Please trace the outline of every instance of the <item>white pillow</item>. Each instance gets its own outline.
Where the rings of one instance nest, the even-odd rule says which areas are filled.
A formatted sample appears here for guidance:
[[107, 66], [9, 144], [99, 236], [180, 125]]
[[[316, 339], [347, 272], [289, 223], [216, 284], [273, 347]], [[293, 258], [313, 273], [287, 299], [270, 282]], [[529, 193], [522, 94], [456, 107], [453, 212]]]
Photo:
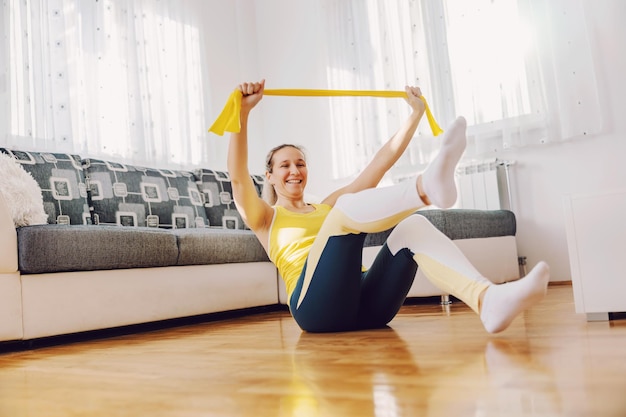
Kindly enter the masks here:
[[42, 194], [40, 187], [33, 177], [23, 168], [19, 162], [9, 155], [0, 152], [0, 195], [4, 200], [12, 217], [16, 227], [39, 224], [47, 224], [48, 217], [44, 210]]

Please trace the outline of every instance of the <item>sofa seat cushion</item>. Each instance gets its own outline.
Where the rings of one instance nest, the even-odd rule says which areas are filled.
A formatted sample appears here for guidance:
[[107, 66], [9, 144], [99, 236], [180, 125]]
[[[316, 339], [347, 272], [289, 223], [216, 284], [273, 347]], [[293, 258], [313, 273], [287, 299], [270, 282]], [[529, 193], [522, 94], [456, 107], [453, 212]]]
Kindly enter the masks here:
[[[485, 210], [463, 209], [429, 209], [425, 210], [419, 210], [417, 213], [427, 218], [431, 223], [452, 240], [475, 238], [481, 238], [505, 236], [515, 236], [516, 232], [516, 219], [514, 213], [508, 210]], [[393, 228], [386, 231], [372, 234], [369, 234], [366, 238], [364, 246], [366, 247], [383, 245]]]
[[178, 229], [171, 232], [177, 236], [179, 249], [178, 265], [218, 264], [227, 263], [237, 263], [270, 261], [254, 233], [248, 230], [212, 229]]
[[169, 266], [176, 265], [178, 254], [176, 236], [167, 230], [147, 228], [129, 228], [116, 226], [62, 225], [35, 225], [18, 228], [18, 265], [22, 274], [30, 274], [75, 271], [81, 271]]

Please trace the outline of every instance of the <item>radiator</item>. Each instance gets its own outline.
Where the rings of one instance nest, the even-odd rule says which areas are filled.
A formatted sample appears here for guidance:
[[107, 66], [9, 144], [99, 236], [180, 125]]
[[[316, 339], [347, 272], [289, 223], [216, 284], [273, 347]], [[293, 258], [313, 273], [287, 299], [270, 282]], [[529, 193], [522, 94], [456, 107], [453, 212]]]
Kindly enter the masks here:
[[497, 159], [488, 159], [490, 160], [475, 161], [467, 162], [458, 166], [456, 173], [456, 179], [459, 193], [456, 205], [457, 208], [486, 210], [507, 209], [512, 210], [511, 185], [511, 166], [515, 163], [512, 161], [505, 161]]

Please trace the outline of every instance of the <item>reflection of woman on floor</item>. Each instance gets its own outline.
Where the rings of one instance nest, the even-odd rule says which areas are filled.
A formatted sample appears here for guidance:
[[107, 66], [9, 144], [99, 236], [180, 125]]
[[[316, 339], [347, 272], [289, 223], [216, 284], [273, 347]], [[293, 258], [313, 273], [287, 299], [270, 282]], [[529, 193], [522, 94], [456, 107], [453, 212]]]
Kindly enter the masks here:
[[[292, 378], [289, 394], [281, 397], [279, 416], [338, 416], [343, 415], [380, 416], [472, 416], [499, 417], [509, 415], [562, 415], [563, 406], [554, 375], [533, 358], [527, 340], [489, 340], [484, 344], [469, 345], [464, 353], [448, 361], [442, 360], [442, 356], [429, 346], [423, 345], [426, 351], [422, 351], [392, 329], [388, 328], [373, 332], [356, 332], [342, 333], [340, 339], [335, 335], [302, 333], [292, 356]], [[433, 357], [438, 358], [438, 362], [432, 362]], [[421, 367], [416, 361], [423, 362]]]
[[[271, 150], [266, 161], [266, 182], [272, 197], [269, 202], [259, 198], [248, 169], [247, 125], [250, 111], [263, 97], [264, 86], [263, 82], [243, 83], [239, 87], [242, 93], [240, 133], [233, 133], [229, 143], [228, 164], [235, 201], [245, 222], [255, 233], [285, 281], [291, 313], [302, 330], [314, 332], [342, 331], [380, 327], [391, 321], [401, 307], [412, 284], [417, 266], [421, 268], [428, 279], [444, 292], [456, 296], [478, 313], [486, 330], [494, 333], [504, 330], [517, 315], [545, 296], [549, 273], [548, 266], [541, 261], [525, 278], [509, 284], [495, 285], [478, 272], [451, 240], [415, 211], [431, 204], [444, 208], [452, 206], [458, 198], [453, 173], [466, 145], [466, 122], [459, 117], [444, 134], [439, 154], [415, 180], [384, 188], [376, 188], [383, 176], [400, 157], [409, 143], [425, 110], [419, 87], [406, 87], [407, 100], [412, 112], [402, 126], [381, 148], [370, 163], [353, 182], [333, 192], [319, 204], [310, 204], [303, 198], [308, 175], [306, 158], [301, 149], [293, 145], [283, 145]], [[366, 234], [387, 230], [396, 226], [369, 270], [362, 273], [362, 248]]]
[[429, 385], [416, 384], [421, 377], [412, 355], [406, 343], [393, 329], [385, 328], [372, 333], [351, 332], [342, 334], [340, 339], [334, 334], [315, 334], [302, 332], [293, 354], [293, 376], [289, 395], [281, 397], [280, 416], [333, 416], [356, 415], [366, 416], [421, 415], [413, 412], [428, 410]]

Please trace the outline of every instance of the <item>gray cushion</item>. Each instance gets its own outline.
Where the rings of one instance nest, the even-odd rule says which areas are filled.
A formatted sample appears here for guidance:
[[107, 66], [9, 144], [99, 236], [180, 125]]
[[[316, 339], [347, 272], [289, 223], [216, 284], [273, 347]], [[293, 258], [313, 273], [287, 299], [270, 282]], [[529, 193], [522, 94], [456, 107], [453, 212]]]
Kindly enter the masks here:
[[266, 253], [253, 232], [244, 230], [212, 229], [179, 229], [172, 232], [178, 237], [179, 252], [178, 265], [214, 264], [226, 263], [269, 261]]
[[[416, 213], [425, 217], [438, 229], [451, 239], [455, 240], [457, 239], [480, 238], [504, 236], [515, 236], [516, 232], [516, 219], [514, 213], [508, 210], [488, 210], [454, 209], [441, 210], [437, 209], [421, 210]], [[367, 235], [365, 242], [365, 246], [382, 246], [393, 229], [392, 228], [385, 231]]]
[[166, 230], [146, 228], [128, 228], [116, 226], [48, 225], [18, 227], [18, 260], [21, 273], [26, 274], [60, 272], [171, 266], [176, 264], [178, 253], [176, 238], [172, 233]]
[[[451, 209], [447, 210], [442, 210], [443, 213], [445, 233], [449, 238], [454, 240], [458, 239], [479, 238], [506, 236], [515, 236], [516, 232], [516, 220], [513, 212], [506, 210], [481, 210], [459, 209]], [[425, 215], [428, 216], [427, 210]]]

